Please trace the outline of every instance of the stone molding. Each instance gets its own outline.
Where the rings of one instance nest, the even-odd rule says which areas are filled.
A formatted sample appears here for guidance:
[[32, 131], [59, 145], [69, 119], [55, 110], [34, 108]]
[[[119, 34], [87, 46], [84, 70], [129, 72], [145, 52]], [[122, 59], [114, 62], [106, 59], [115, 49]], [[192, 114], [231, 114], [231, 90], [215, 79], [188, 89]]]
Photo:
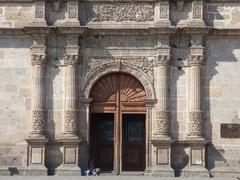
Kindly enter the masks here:
[[78, 110], [65, 110], [64, 115], [65, 122], [64, 127], [65, 132], [64, 134], [66, 135], [71, 134], [76, 135], [76, 134], [78, 130]]
[[66, 54], [66, 56], [65, 54], [63, 58], [64, 62], [64, 65], [67, 65], [65, 66], [70, 65], [76, 65], [79, 61], [79, 56], [77, 55], [70, 55]]
[[46, 54], [42, 54], [36, 55], [38, 54], [33, 54], [32, 57], [31, 61], [32, 65], [32, 66], [37, 65], [42, 65], [46, 63], [47, 61], [47, 59]]
[[32, 121], [33, 125], [32, 126], [32, 130], [31, 135], [34, 136], [42, 136], [46, 135], [46, 126], [47, 128], [46, 122], [47, 116], [46, 112], [48, 111], [45, 110], [33, 110], [32, 113]]
[[163, 135], [168, 136], [169, 132], [169, 127], [170, 127], [169, 123], [171, 114], [170, 111], [157, 111], [156, 114], [156, 122], [155, 120], [156, 125], [155, 134], [159, 135]]
[[190, 126], [189, 129], [190, 132], [189, 133], [190, 136], [196, 136], [201, 137], [202, 135], [202, 111], [193, 111], [189, 113], [190, 124], [188, 125]]

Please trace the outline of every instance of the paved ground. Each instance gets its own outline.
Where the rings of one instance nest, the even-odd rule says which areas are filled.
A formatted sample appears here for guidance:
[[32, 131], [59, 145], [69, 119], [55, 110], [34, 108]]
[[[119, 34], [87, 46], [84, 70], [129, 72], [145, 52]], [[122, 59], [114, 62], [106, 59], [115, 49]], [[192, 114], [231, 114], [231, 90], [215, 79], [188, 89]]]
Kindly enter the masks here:
[[161, 177], [143, 176], [96, 176], [72, 176], [37, 176], [39, 177], [33, 176], [16, 176], [14, 177], [0, 176], [0, 180], [84, 180], [88, 179], [95, 180], [240, 180], [240, 178], [211, 178], [193, 177], [179, 177], [175, 178], [171, 177]]

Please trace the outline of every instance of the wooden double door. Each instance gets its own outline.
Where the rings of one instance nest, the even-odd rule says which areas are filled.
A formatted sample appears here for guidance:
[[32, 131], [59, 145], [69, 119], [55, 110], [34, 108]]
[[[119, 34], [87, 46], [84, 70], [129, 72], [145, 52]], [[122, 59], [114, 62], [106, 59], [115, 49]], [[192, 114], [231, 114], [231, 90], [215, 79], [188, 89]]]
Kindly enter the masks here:
[[90, 159], [95, 160], [96, 166], [106, 171], [113, 171], [118, 174], [124, 171], [143, 171], [145, 168], [145, 129], [146, 95], [144, 88], [138, 80], [127, 74], [114, 73], [116, 74], [111, 74], [100, 79], [95, 85], [92, 90], [91, 97], [93, 101], [90, 107], [90, 118], [91, 148]]

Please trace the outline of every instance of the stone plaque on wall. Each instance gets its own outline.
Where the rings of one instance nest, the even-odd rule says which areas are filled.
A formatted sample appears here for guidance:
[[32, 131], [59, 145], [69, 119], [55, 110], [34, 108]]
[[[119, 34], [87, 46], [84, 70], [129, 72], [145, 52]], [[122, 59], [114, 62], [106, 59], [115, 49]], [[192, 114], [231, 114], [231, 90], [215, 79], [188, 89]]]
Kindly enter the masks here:
[[227, 124], [221, 124], [221, 137], [224, 138], [240, 138], [240, 124], [229, 124], [225, 123]]
[[31, 157], [31, 164], [42, 164], [43, 160], [43, 148], [41, 147], [37, 147], [39, 148], [32, 147], [31, 152], [32, 152]]
[[157, 148], [157, 164], [160, 165], [167, 165], [169, 162], [169, 149], [167, 148]]
[[203, 164], [203, 156], [202, 149], [191, 149], [191, 164], [194, 165], [199, 165]]
[[74, 147], [65, 147], [64, 149], [65, 157], [64, 155], [65, 159], [64, 160], [65, 164], [75, 164], [76, 162], [76, 148]]

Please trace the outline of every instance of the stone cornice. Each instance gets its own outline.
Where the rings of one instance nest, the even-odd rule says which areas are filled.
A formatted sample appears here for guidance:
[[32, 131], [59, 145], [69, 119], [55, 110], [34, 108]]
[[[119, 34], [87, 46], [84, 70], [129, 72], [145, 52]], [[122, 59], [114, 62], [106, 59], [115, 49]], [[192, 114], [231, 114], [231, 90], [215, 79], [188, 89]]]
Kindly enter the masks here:
[[203, 28], [191, 27], [179, 28], [172, 26], [174, 27], [158, 28], [150, 28], [152, 27], [141, 29], [142, 28], [136, 29], [127, 28], [125, 29], [106, 29], [102, 28], [100, 29], [85, 27], [53, 27], [49, 26], [47, 27], [35, 27], [13, 28], [0, 28], [0, 35], [9, 35], [14, 36], [14, 35], [18, 36], [36, 34], [47, 34], [51, 32], [53, 30], [58, 30], [59, 33], [68, 34], [83, 34], [88, 33], [86, 34], [103, 35], [151, 35], [166, 34], [170, 34], [170, 35], [175, 33], [178, 31], [182, 31], [182, 33], [191, 34], [201, 34], [211, 36], [239, 36], [240, 34], [240, 28], [238, 29], [218, 29], [209, 27]]

